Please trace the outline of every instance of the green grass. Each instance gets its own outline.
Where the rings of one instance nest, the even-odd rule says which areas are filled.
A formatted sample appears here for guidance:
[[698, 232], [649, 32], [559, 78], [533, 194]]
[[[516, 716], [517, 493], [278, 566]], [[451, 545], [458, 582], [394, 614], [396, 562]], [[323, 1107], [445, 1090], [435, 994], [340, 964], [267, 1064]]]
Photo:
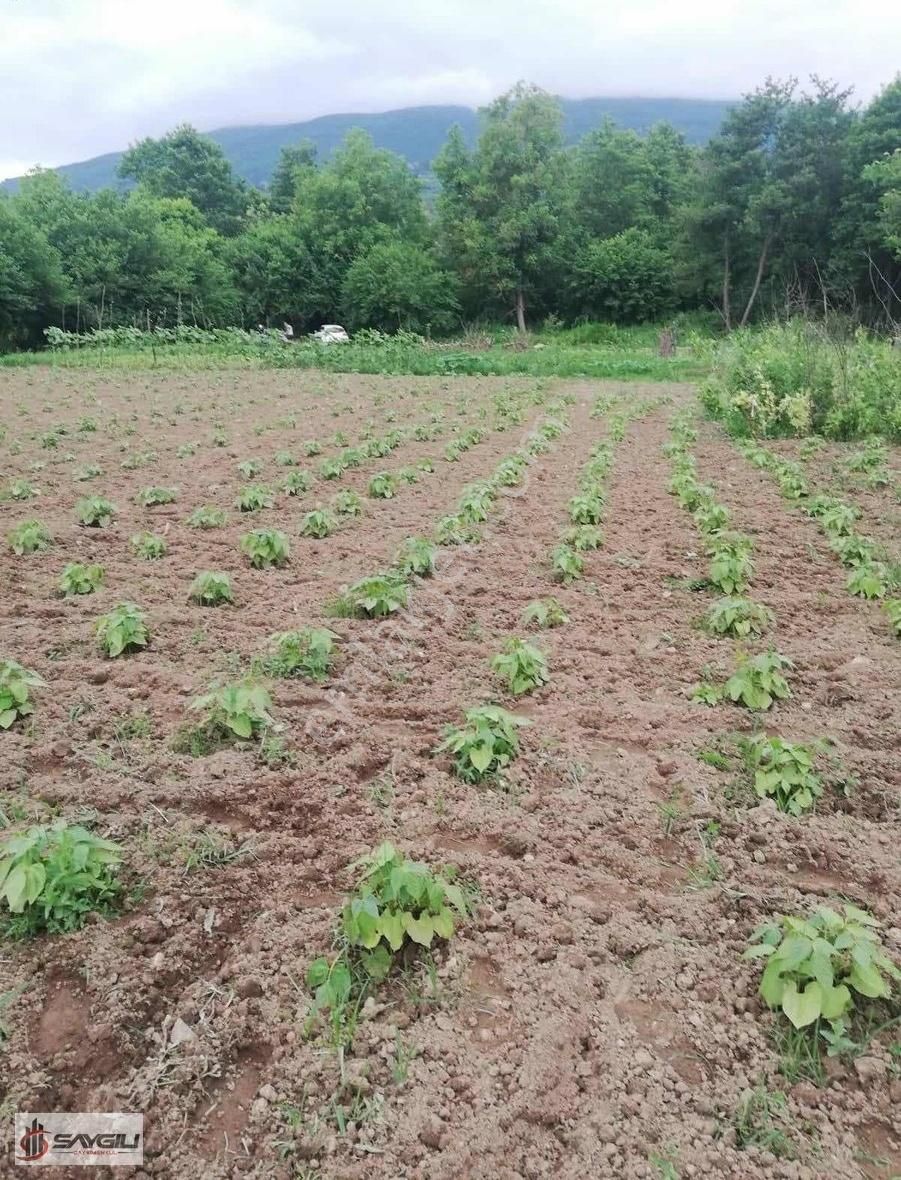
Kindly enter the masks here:
[[[530, 336], [526, 347], [516, 347], [510, 334], [500, 334], [489, 348], [473, 349], [464, 341], [446, 343], [418, 342], [406, 336], [332, 346], [301, 342], [291, 345], [219, 342], [202, 344], [166, 343], [152, 348], [146, 345], [86, 346], [0, 356], [0, 365], [13, 368], [40, 365], [65, 368], [200, 370], [222, 368], [250, 368], [320, 369], [335, 372], [401, 374], [429, 376], [525, 374], [538, 377], [580, 377], [628, 380], [695, 380], [707, 374], [708, 364], [702, 350], [682, 346], [674, 358], [658, 358], [656, 351], [656, 328], [621, 329], [603, 324]], [[582, 343], [589, 327], [608, 329], [600, 343]]]

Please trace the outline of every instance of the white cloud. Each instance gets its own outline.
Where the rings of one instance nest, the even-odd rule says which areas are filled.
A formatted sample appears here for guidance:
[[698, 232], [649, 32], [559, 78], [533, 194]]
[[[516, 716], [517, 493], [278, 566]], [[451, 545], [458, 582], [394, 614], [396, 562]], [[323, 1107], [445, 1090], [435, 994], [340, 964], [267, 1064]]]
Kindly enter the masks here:
[[871, 0], [866, 7], [850, 0], [639, 0], [401, 0], [346, 0], [340, 5], [313, 0], [157, 0], [150, 6], [122, 0], [0, 0], [0, 107], [4, 112], [0, 173], [22, 172], [24, 161], [57, 164], [120, 148], [144, 134], [159, 134], [179, 121], [191, 121], [203, 128], [259, 121], [294, 121], [325, 113], [446, 102], [480, 105], [522, 77], [565, 95], [734, 96], [760, 83], [767, 74], [832, 77], [866, 99], [896, 73], [901, 32], [901, 6], [894, 0]]

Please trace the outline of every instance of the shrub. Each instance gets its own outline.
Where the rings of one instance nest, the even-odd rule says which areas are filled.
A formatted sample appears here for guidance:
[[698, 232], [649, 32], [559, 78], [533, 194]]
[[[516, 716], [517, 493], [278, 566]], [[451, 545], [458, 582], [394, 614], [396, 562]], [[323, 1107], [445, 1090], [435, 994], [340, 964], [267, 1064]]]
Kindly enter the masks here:
[[7, 928], [10, 934], [17, 936], [65, 932], [80, 928], [90, 912], [108, 912], [117, 901], [121, 888], [115, 874], [121, 862], [120, 849], [113, 842], [97, 837], [82, 827], [59, 820], [49, 826], [35, 826], [20, 834], [8, 836], [0, 845], [0, 900], [4, 901], [12, 916]]
[[812, 808], [822, 792], [821, 782], [813, 767], [813, 756], [806, 746], [758, 733], [743, 743], [746, 762], [754, 777], [754, 788], [758, 797], [773, 797], [779, 810], [797, 816]]
[[61, 593], [65, 596], [87, 595], [96, 591], [102, 583], [104, 578], [104, 568], [98, 564], [87, 565], [77, 562], [67, 563], [61, 574], [58, 585]]
[[334, 601], [329, 612], [340, 617], [374, 618], [385, 617], [406, 607], [408, 591], [407, 585], [399, 573], [388, 572], [361, 579], [349, 587]]
[[708, 610], [704, 622], [706, 627], [711, 633], [721, 635], [730, 635], [742, 638], [752, 635], [760, 635], [772, 624], [774, 616], [772, 611], [765, 606], [750, 599], [733, 596], [727, 596], [712, 604]]
[[196, 603], [203, 605], [218, 605], [234, 602], [230, 577], [225, 572], [202, 571], [197, 574], [192, 583], [189, 593], [189, 598]]
[[879, 934], [879, 924], [872, 916], [852, 905], [844, 904], [841, 914], [828, 907], [818, 907], [809, 918], [778, 915], [753, 931], [745, 958], [766, 961], [759, 988], [760, 994], [770, 1008], [781, 1010], [795, 1028], [804, 1028], [827, 1021], [833, 1038], [842, 1034], [844, 1016], [853, 1010], [857, 1001], [885, 999], [891, 995], [892, 983], [901, 979], [901, 973], [883, 948]]
[[256, 529], [244, 535], [240, 543], [241, 550], [248, 558], [253, 567], [259, 569], [267, 569], [274, 566], [281, 567], [288, 561], [290, 549], [287, 537], [282, 531], [271, 529]]
[[224, 510], [209, 506], [199, 506], [193, 510], [187, 519], [188, 525], [193, 528], [208, 530], [224, 526], [227, 520], [227, 515]]
[[461, 780], [468, 783], [476, 783], [505, 769], [517, 754], [519, 749], [518, 728], [531, 724], [527, 719], [511, 713], [498, 706], [486, 705], [472, 708], [465, 712], [465, 726], [447, 726], [444, 739], [435, 752], [449, 751], [454, 756], [454, 771]]
[[522, 639], [511, 637], [505, 644], [501, 652], [494, 656], [491, 661], [492, 670], [506, 685], [509, 692], [513, 695], [522, 695], [548, 682], [549, 676], [546, 658], [541, 650]]
[[165, 555], [167, 548], [164, 538], [158, 535], [145, 532], [134, 535], [130, 538], [130, 544], [138, 556], [146, 560], [153, 560], [158, 559]]
[[526, 608], [523, 614], [523, 624], [527, 626], [534, 625], [540, 628], [551, 628], [568, 623], [569, 619], [563, 608], [556, 598], [549, 597], [544, 599], [531, 602]]
[[109, 658], [114, 658], [126, 652], [146, 647], [150, 638], [144, 615], [136, 605], [129, 603], [122, 603], [96, 621], [96, 632], [101, 646]]
[[135, 502], [139, 505], [145, 507], [161, 506], [175, 502], [178, 494], [176, 488], [155, 486], [142, 489], [135, 496]]
[[250, 485], [241, 489], [236, 500], [236, 505], [241, 512], [251, 512], [273, 507], [274, 497], [270, 489], [257, 485]]
[[408, 537], [400, 549], [396, 562], [397, 566], [401, 574], [405, 577], [412, 575], [426, 577], [434, 573], [437, 553], [435, 544], [426, 538]]
[[282, 678], [305, 677], [315, 681], [325, 680], [331, 667], [336, 635], [327, 628], [306, 627], [300, 630], [282, 632], [271, 635], [269, 642], [272, 652], [264, 663], [265, 670], [270, 675]]
[[33, 713], [34, 709], [30, 696], [30, 689], [44, 687], [45, 683], [41, 677], [12, 660], [7, 659], [0, 661], [0, 729], [9, 729], [16, 720]]
[[52, 536], [48, 529], [39, 520], [27, 520], [13, 527], [8, 534], [8, 541], [11, 549], [18, 556], [44, 551], [52, 544]]
[[816, 433], [842, 439], [882, 434], [897, 440], [901, 435], [901, 371], [890, 346], [859, 331], [853, 338], [839, 341], [830, 336], [830, 329], [814, 322], [794, 321], [730, 335], [717, 349], [713, 375], [702, 389], [702, 399], [709, 412], [722, 420], [734, 435], [770, 437]]

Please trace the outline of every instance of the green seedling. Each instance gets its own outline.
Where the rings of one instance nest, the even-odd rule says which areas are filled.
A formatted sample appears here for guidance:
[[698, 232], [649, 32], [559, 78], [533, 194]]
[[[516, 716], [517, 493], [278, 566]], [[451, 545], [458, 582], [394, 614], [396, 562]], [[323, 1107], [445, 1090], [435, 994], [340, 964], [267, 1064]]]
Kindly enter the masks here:
[[337, 636], [327, 628], [306, 627], [299, 630], [276, 633], [269, 638], [271, 654], [264, 660], [264, 668], [269, 675], [281, 678], [303, 677], [319, 682], [326, 679], [330, 670]]
[[133, 535], [130, 539], [130, 544], [137, 555], [145, 560], [156, 560], [165, 555], [167, 548], [164, 538], [158, 535], [145, 532]]
[[29, 520], [20, 523], [12, 528], [7, 535], [8, 542], [12, 552], [19, 556], [47, 550], [51, 544], [53, 539], [51, 534], [44, 524], [37, 520]]
[[822, 791], [821, 780], [814, 770], [813, 755], [807, 747], [775, 737], [758, 734], [742, 743], [745, 761], [754, 778], [754, 790], [760, 798], [773, 798], [779, 810], [797, 817], [813, 808]]
[[209, 530], [225, 526], [228, 517], [224, 510], [209, 506], [199, 506], [193, 510], [187, 519], [189, 527], [205, 530]]
[[437, 553], [436, 545], [427, 538], [415, 537], [410, 537], [405, 540], [398, 554], [396, 561], [397, 568], [404, 577], [415, 575], [421, 577], [428, 577], [434, 573]]
[[709, 607], [703, 623], [712, 634], [727, 635], [744, 638], [750, 635], [762, 635], [773, 622], [774, 617], [772, 611], [764, 605], [743, 597], [729, 596], [720, 599]]
[[400, 573], [389, 572], [364, 578], [353, 584], [340, 595], [331, 606], [330, 613], [340, 617], [371, 618], [385, 617], [407, 607], [408, 588]]
[[109, 658], [115, 658], [122, 654], [143, 648], [148, 645], [150, 638], [145, 616], [136, 605], [129, 603], [121, 603], [99, 619], [95, 625], [98, 638], [101, 647]]
[[104, 568], [98, 564], [92, 564], [88, 565], [73, 561], [65, 566], [60, 576], [58, 584], [60, 593], [66, 597], [85, 595], [93, 593], [102, 585], [104, 578]]
[[548, 682], [549, 674], [546, 657], [541, 650], [524, 640], [512, 636], [505, 644], [501, 652], [494, 656], [491, 661], [491, 667], [494, 672], [505, 684], [509, 692], [516, 696], [530, 692]]
[[189, 593], [190, 600], [201, 605], [215, 606], [234, 602], [233, 592], [229, 575], [223, 572], [209, 571], [201, 571], [194, 578]]
[[0, 729], [7, 730], [19, 719], [32, 714], [34, 710], [30, 692], [32, 688], [45, 687], [45, 681], [35, 673], [25, 668], [15, 661], [7, 659], [0, 661]]
[[486, 705], [472, 708], [465, 712], [465, 725], [447, 727], [444, 738], [435, 752], [447, 751], [454, 756], [454, 771], [461, 780], [468, 783], [477, 783], [504, 770], [516, 756], [519, 748], [518, 729], [531, 724], [526, 718], [515, 715], [498, 706]]
[[258, 570], [284, 566], [289, 559], [290, 549], [287, 537], [283, 532], [273, 529], [255, 529], [241, 537], [240, 545], [242, 553], [249, 559], [251, 565]]
[[542, 629], [560, 626], [569, 622], [569, 618], [556, 598], [550, 597], [541, 600], [536, 600], [528, 604], [523, 614], [523, 624], [527, 626], [535, 626]]

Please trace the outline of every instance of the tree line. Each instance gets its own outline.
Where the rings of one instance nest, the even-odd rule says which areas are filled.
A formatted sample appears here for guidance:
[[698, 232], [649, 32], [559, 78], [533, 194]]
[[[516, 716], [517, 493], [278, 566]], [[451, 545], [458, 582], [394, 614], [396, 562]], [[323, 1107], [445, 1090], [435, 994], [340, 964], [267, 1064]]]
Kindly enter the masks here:
[[237, 178], [220, 147], [188, 126], [133, 145], [123, 157], [119, 172], [132, 188], [75, 194], [54, 171], [37, 170], [22, 181], [17, 193], [0, 196], [0, 344], [7, 348], [38, 345], [47, 326], [78, 330], [127, 324], [149, 327], [185, 323], [213, 326], [291, 323], [301, 332], [335, 319], [350, 326], [446, 333], [472, 320], [514, 321], [520, 329], [551, 317], [555, 322], [660, 320], [682, 310], [704, 310], [727, 330], [776, 311], [843, 305], [865, 322], [896, 324], [901, 317], [901, 75], [864, 107], [852, 105], [850, 92], [814, 77], [809, 89], [771, 79], [733, 107], [716, 136], [703, 148], [692, 147], [668, 124], [655, 125], [644, 137], [606, 122], [573, 146], [564, 144], [560, 103], [537, 87], [521, 84], [483, 109], [479, 140], [472, 150], [454, 128], [433, 166], [437, 189], [429, 193], [402, 157], [374, 146], [366, 133], [352, 130], [331, 158], [321, 162], [308, 142], [284, 149], [267, 190], [253, 188]]

